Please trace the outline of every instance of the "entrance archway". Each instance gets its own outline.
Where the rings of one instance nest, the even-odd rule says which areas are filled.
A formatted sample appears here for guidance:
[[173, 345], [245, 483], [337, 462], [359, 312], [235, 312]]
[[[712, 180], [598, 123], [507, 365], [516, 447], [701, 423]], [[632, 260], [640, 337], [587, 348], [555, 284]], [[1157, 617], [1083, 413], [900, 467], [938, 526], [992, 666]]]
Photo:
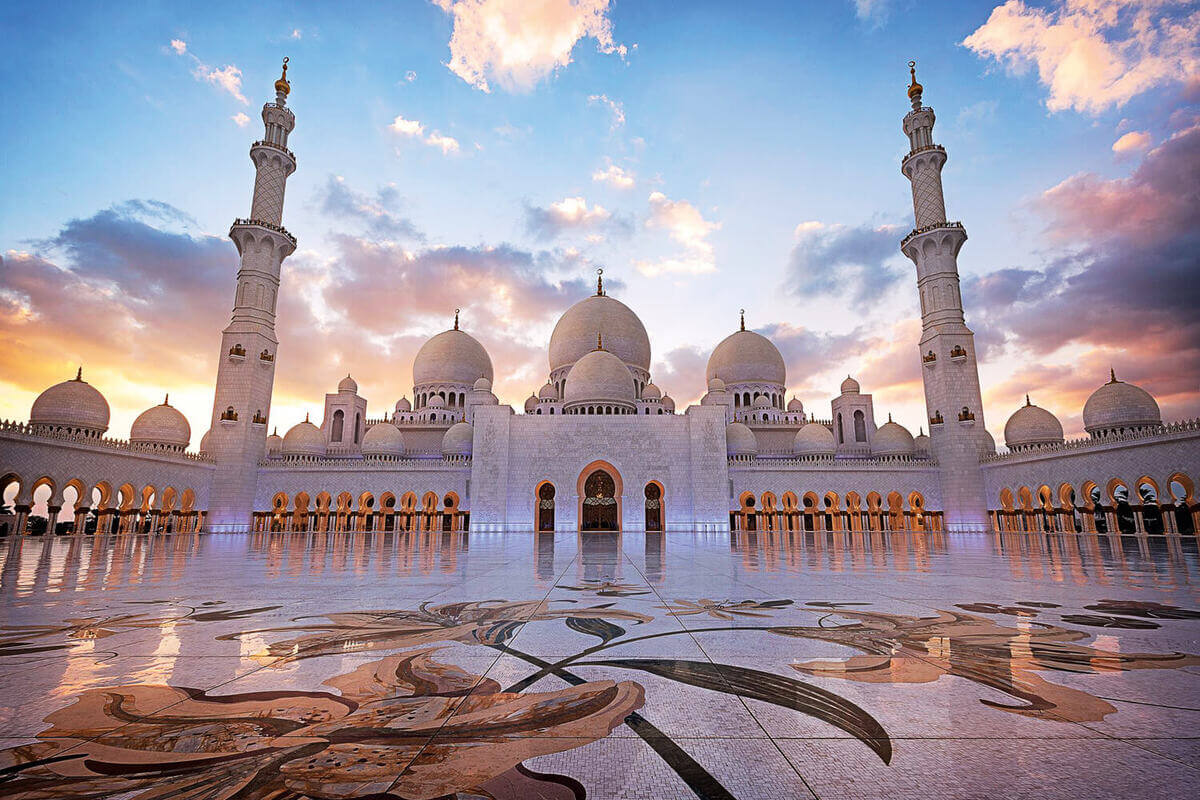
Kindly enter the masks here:
[[661, 532], [664, 526], [662, 487], [656, 482], [649, 482], [644, 489], [645, 501], [645, 531]]
[[548, 482], [543, 482], [538, 488], [536, 493], [537, 507], [537, 531], [542, 532], [551, 532], [555, 530], [555, 497], [556, 491], [554, 485]]
[[622, 489], [619, 473], [610, 465], [605, 462], [593, 462], [581, 472], [578, 486], [580, 531], [619, 531], [621, 527], [621, 499]]

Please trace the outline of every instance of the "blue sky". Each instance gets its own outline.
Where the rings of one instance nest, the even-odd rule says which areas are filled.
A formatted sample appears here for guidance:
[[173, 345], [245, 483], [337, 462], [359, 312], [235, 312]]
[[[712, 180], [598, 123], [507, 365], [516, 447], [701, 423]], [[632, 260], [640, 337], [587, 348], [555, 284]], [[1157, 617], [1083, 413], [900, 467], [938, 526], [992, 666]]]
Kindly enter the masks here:
[[[81, 363], [114, 407], [113, 434], [169, 389], [199, 435], [207, 424], [220, 327], [226, 322], [237, 257], [225, 236], [230, 220], [247, 212], [253, 177], [246, 147], [262, 133], [258, 112], [288, 55], [299, 169], [289, 181], [285, 223], [302, 245], [285, 266], [275, 423], [292, 425], [349, 369], [378, 414], [410, 390], [410, 358], [424, 337], [446, 327], [456, 306], [496, 361], [500, 396], [516, 404], [545, 379], [545, 340], [559, 312], [590, 287], [601, 264], [615, 294], [639, 312], [651, 335], [657, 381], [682, 403], [700, 396], [704, 359], [746, 308], [748, 325], [774, 335], [789, 364], [789, 386], [821, 417], [843, 374], [854, 371], [878, 406], [915, 430], [921, 423], [915, 283], [895, 245], [912, 224], [910, 190], [897, 165], [908, 146], [900, 130], [911, 58], [939, 119], [934, 137], [951, 152], [944, 176], [949, 215], [965, 222], [971, 238], [960, 257], [969, 323], [979, 332], [989, 427], [997, 434], [1025, 390], [1076, 430], [1083, 398], [1106, 377], [1108, 363], [1157, 394], [1169, 416], [1196, 415], [1198, 323], [1178, 291], [1150, 304], [1127, 297], [1144, 280], [1162, 287], [1195, 274], [1195, 203], [1163, 177], [1196, 173], [1198, 10], [1188, 3], [1064, 2], [651, 3], [553, 0], [442, 0], [345, 7], [331, 4], [9, 3], [0, 12], [0, 92], [10, 118], [0, 131], [0, 293], [6, 350], [0, 415], [24, 418], [34, 395]], [[1138, 231], [1101, 224], [1127, 207], [1140, 209]], [[1166, 252], [1145, 272], [1147, 230]], [[489, 40], [487, 23], [498, 19], [512, 36]], [[1071, 297], [1087, 306], [1077, 320]]]

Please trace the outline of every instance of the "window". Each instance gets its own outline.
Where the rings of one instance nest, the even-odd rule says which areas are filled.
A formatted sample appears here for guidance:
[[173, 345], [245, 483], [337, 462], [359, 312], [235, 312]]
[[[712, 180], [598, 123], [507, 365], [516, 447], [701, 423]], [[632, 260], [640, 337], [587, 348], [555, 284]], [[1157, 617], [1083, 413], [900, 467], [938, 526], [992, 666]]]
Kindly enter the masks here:
[[357, 444], [360, 442], [361, 434], [361, 414], [356, 413], [355, 418], [354, 443]]
[[860, 442], [866, 442], [865, 414], [860, 410], [854, 411], [854, 419], [855, 441]]
[[838, 444], [844, 444], [844, 440], [843, 423], [842, 414], [839, 412], [837, 416], [837, 432]]
[[344, 413], [341, 409], [334, 412], [331, 430], [331, 441], [336, 442], [341, 442], [343, 437], [344, 421]]

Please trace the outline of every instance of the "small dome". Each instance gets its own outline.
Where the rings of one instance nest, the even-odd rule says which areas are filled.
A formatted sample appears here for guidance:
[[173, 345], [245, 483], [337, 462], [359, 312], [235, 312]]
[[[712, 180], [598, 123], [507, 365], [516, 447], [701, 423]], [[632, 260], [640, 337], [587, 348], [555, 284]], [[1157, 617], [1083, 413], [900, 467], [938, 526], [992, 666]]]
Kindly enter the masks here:
[[847, 378], [843, 380], [840, 386], [840, 391], [842, 395], [851, 394], [860, 394], [860, 383], [847, 374]]
[[395, 413], [406, 413], [412, 411], [412, 404], [406, 397], [402, 397], [395, 405]]
[[349, 374], [339, 382], [337, 389], [339, 393], [348, 393], [357, 394], [358, 388], [358, 384]]
[[831, 455], [835, 453], [836, 447], [834, 435], [830, 429], [821, 424], [814, 422], [809, 422], [798, 430], [793, 440], [792, 450], [795, 455]]
[[326, 443], [324, 435], [320, 429], [307, 419], [289, 429], [283, 439], [281, 452], [283, 456], [312, 457], [323, 457], [326, 453]]
[[447, 456], [462, 456], [471, 455], [473, 442], [473, 427], [467, 422], [458, 422], [450, 427], [443, 436], [442, 447], [442, 455]]
[[442, 409], [446, 407], [446, 400], [440, 395], [436, 394], [430, 397], [429, 397], [426, 403], [426, 407], [432, 409]]
[[557, 390], [548, 380], [547, 383], [540, 388], [537, 394], [537, 399], [549, 400], [553, 400], [557, 399]]
[[1083, 411], [1084, 429], [1092, 435], [1158, 426], [1162, 425], [1160, 409], [1152, 395], [1135, 385], [1117, 380], [1114, 373], [1110, 372], [1111, 380], [1096, 390], [1086, 401]]
[[787, 411], [790, 413], [796, 413], [803, 414], [804, 409], [803, 404], [798, 398], [794, 397], [787, 403]]
[[101, 393], [81, 378], [81, 368], [75, 379], [57, 384], [45, 390], [35, 400], [30, 411], [30, 425], [49, 426], [83, 429], [100, 435], [107, 430], [110, 415], [109, 406]]
[[[211, 429], [205, 432], [202, 437], [199, 444], [198, 449], [201, 454], [209, 454], [211, 445]], [[281, 438], [279, 442], [283, 442]]]
[[716, 377], [708, 379], [707, 387], [709, 392], [721, 392], [726, 390], [726, 385], [724, 381]]
[[476, 380], [473, 386], [473, 390], [476, 391], [490, 392], [492, 389], [492, 380], [482, 376]]
[[730, 457], [741, 456], [757, 456], [758, 448], [757, 440], [752, 430], [744, 424], [739, 422], [735, 422], [728, 425], [726, 431], [727, 452]]
[[1061, 444], [1064, 440], [1062, 425], [1052, 413], [1031, 403], [1026, 395], [1026, 404], [1011, 415], [1005, 426], [1004, 435], [1006, 445], [1010, 448], [1017, 448], [1048, 444]]
[[873, 435], [871, 449], [873, 455], [889, 456], [894, 455], [914, 455], [916, 451], [915, 442], [911, 434], [907, 429], [891, 420], [889, 415], [889, 421], [879, 428]]
[[595, 349], [575, 362], [567, 376], [564, 403], [571, 404], [604, 401], [615, 401], [631, 405], [635, 399], [634, 381], [628, 367], [618, 356], [606, 350]]
[[645, 385], [642, 391], [642, 399], [660, 400], [662, 397], [662, 393], [659, 387], [651, 381]]
[[753, 399], [752, 406], [753, 409], [769, 409], [773, 407], [770, 399], [771, 398], [764, 394], [758, 396]]
[[979, 452], [981, 458], [996, 454], [996, 447], [994, 439], [990, 433], [984, 428], [977, 428], [977, 445]]
[[[283, 437], [279, 436], [277, 430], [267, 437], [265, 443], [265, 453], [268, 458], [279, 458], [282, 452]], [[206, 433], [204, 438], [201, 441], [201, 447], [203, 451], [208, 434]]]
[[929, 436], [924, 433], [922, 429], [918, 436], [914, 438], [914, 443], [917, 453], [921, 455], [929, 455], [931, 452], [931, 441]]
[[524, 411], [527, 413], [534, 413], [538, 405], [538, 399], [536, 395], [531, 394], [526, 400], [524, 404]]
[[190, 426], [184, 415], [164, 400], [163, 404], [152, 407], [143, 412], [136, 418], [131, 427], [130, 442], [140, 444], [150, 444], [170, 446], [186, 449], [190, 441]]
[[586, 298], [571, 306], [558, 321], [551, 335], [548, 354], [551, 372], [576, 363], [593, 351], [598, 333], [603, 336], [606, 349], [627, 365], [649, 370], [651, 354], [649, 339], [643, 324], [636, 314], [623, 303], [606, 295], [598, 294]]
[[707, 364], [706, 379], [720, 378], [727, 385], [746, 383], [772, 383], [781, 385], [786, 383], [786, 369], [784, 361], [778, 350], [770, 340], [755, 332], [742, 329], [727, 337], [716, 346]]
[[405, 451], [405, 445], [402, 433], [394, 424], [383, 422], [371, 426], [363, 436], [361, 444], [361, 451], [364, 456], [402, 456]]
[[494, 378], [492, 362], [487, 352], [479, 342], [464, 331], [455, 328], [435, 335], [420, 348], [413, 362], [413, 379], [415, 387], [433, 383], [448, 383], [472, 386], [482, 375], [490, 381]]
[[676, 404], [672, 397], [668, 395], [663, 395], [661, 402], [664, 411], [672, 413], [676, 410]]

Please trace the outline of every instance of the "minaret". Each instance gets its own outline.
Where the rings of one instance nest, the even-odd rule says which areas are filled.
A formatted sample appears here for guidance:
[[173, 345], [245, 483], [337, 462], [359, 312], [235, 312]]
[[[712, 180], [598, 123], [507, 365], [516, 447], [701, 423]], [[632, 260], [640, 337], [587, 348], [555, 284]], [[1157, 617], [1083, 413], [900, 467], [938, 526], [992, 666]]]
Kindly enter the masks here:
[[296, 239], [281, 225], [286, 180], [297, 167], [296, 158], [287, 147], [287, 139], [295, 124], [294, 114], [285, 105], [290, 88], [285, 57], [281, 78], [275, 82], [276, 100], [263, 106], [264, 137], [249, 148], [256, 175], [250, 218], [235, 219], [229, 234], [239, 252], [240, 260], [231, 323], [223, 330], [208, 450], [217, 464], [211, 485], [207, 526], [208, 530], [242, 530], [250, 527], [256, 489], [258, 463], [264, 454], [276, 356], [275, 315], [282, 261], [296, 249]]
[[912, 79], [907, 92], [913, 108], [903, 119], [903, 130], [910, 142], [910, 151], [901, 162], [901, 171], [911, 182], [916, 228], [901, 241], [901, 251], [916, 265], [923, 329], [919, 348], [921, 359], [932, 451], [941, 469], [942, 499], [948, 528], [982, 528], [986, 522], [986, 500], [979, 462], [987, 439], [972, 331], [965, 325], [957, 264], [957, 253], [968, 238], [962, 223], [947, 221], [940, 173], [948, 157], [944, 148], [931, 139], [935, 120], [934, 109], [922, 105], [923, 88], [915, 79], [915, 62], [909, 62]]

